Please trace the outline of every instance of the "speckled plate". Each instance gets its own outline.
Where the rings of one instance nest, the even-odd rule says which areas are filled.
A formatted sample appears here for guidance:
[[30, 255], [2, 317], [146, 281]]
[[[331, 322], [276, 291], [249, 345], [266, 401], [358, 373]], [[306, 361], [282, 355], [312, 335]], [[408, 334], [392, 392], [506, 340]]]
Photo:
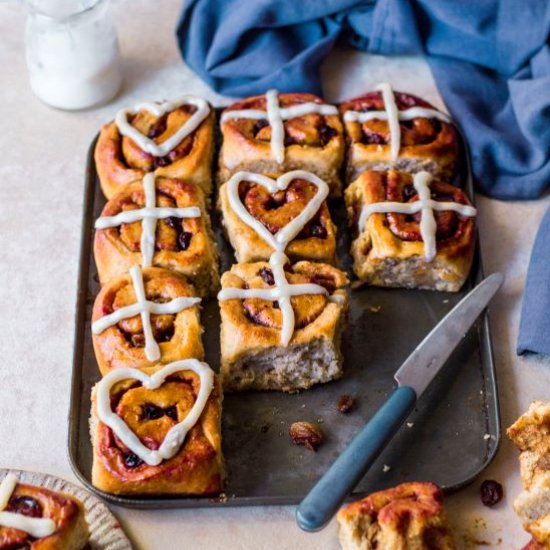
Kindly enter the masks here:
[[90, 530], [89, 549], [94, 550], [132, 550], [132, 546], [122, 529], [117, 519], [103, 502], [92, 494], [63, 479], [44, 473], [10, 469], [0, 469], [0, 482], [10, 473], [16, 476], [19, 482], [26, 484], [40, 486], [50, 490], [67, 494], [79, 499], [85, 509], [85, 517]]

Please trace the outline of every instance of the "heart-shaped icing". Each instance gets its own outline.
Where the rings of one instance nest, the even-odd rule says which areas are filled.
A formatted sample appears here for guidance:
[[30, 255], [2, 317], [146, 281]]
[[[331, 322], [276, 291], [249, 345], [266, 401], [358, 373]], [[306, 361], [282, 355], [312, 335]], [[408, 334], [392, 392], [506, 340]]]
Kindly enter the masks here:
[[[115, 119], [119, 132], [135, 141], [142, 150], [156, 157], [161, 157], [166, 155], [176, 147], [181, 141], [195, 130], [209, 114], [210, 110], [208, 104], [204, 99], [193, 96], [184, 96], [177, 99], [160, 103], [144, 102], [137, 105], [133, 108], [125, 108], [120, 110], [116, 115]], [[159, 117], [182, 106], [183, 105], [194, 105], [197, 109], [192, 115], [175, 133], [162, 143], [158, 144], [153, 140], [141, 133], [128, 122], [128, 114], [134, 115], [143, 110], [147, 111], [153, 115]]]
[[[104, 377], [98, 384], [96, 391], [97, 413], [101, 422], [109, 427], [128, 448], [148, 465], [155, 466], [177, 454], [189, 431], [198, 421], [203, 411], [214, 385], [214, 373], [207, 364], [194, 359], [186, 359], [170, 363], [150, 376], [143, 372], [136, 369], [126, 368], [115, 369]], [[148, 389], [157, 389], [162, 385], [167, 377], [177, 372], [191, 370], [200, 376], [200, 388], [196, 401], [184, 420], [172, 427], [167, 433], [160, 447], [156, 450], [152, 450], [146, 447], [128, 426], [125, 421], [112, 411], [110, 391], [115, 384], [123, 380], [134, 379], [139, 381]]]
[[[288, 244], [301, 232], [304, 227], [316, 214], [329, 194], [329, 187], [323, 180], [314, 174], [303, 170], [295, 170], [284, 174], [275, 180], [264, 175], [242, 171], [233, 175], [227, 183], [227, 195], [231, 207], [240, 219], [251, 228], [268, 244], [276, 251], [284, 252]], [[317, 187], [317, 192], [304, 208], [301, 213], [289, 222], [276, 233], [272, 234], [262, 223], [251, 215], [243, 204], [238, 191], [240, 182], [250, 181], [266, 188], [270, 194], [286, 190], [292, 181], [299, 179], [308, 181]]]

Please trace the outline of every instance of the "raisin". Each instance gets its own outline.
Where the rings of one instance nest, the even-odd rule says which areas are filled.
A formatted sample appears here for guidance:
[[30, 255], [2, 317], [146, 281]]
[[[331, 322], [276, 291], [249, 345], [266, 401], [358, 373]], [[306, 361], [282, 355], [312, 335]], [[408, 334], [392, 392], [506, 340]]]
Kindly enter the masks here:
[[481, 500], [484, 505], [491, 507], [495, 505], [500, 502], [503, 497], [503, 489], [502, 485], [498, 482], [494, 480], [486, 480], [481, 483], [480, 492]]
[[173, 420], [177, 422], [178, 420], [178, 414], [177, 409], [175, 405], [169, 407], [164, 410], [164, 414]]
[[171, 216], [167, 218], [166, 219], [167, 224], [174, 229], [179, 229], [181, 226], [181, 219], [177, 217], [173, 216]]
[[333, 128], [329, 126], [325, 125], [322, 125], [319, 129], [320, 140], [322, 145], [323, 146], [324, 146], [329, 143], [332, 138], [337, 135], [337, 131]]
[[313, 224], [310, 229], [310, 233], [312, 237], [314, 237], [322, 239], [326, 239], [327, 237], [327, 231], [325, 227], [320, 224]]

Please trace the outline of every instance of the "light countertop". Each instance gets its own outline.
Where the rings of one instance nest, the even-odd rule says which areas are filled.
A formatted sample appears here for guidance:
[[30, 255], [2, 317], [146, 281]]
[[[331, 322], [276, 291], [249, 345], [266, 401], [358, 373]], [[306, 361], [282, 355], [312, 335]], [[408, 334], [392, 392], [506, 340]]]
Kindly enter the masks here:
[[[141, 99], [165, 99], [184, 93], [201, 94], [218, 105], [224, 102], [182, 64], [173, 34], [181, 2], [177, 1], [116, 0], [114, 9], [125, 65], [125, 84], [115, 102], [101, 108], [75, 113], [52, 110], [36, 99], [29, 88], [24, 55], [24, 9], [19, 1], [0, 1], [0, 343], [0, 466], [42, 471], [75, 480], [67, 458], [67, 419], [70, 391], [75, 307], [85, 163], [89, 143], [102, 123], [112, 118], [117, 109]], [[501, 271], [507, 277], [503, 288], [490, 308], [504, 429], [535, 399], [550, 399], [550, 362], [516, 357], [515, 350], [521, 302], [531, 246], [548, 201], [502, 202], [478, 196], [480, 238], [486, 272]], [[270, 507], [172, 511], [135, 511], [112, 507], [138, 549], [184, 548], [265, 549], [277, 548], [338, 549], [335, 522], [316, 535], [301, 532], [294, 523], [292, 507]], [[507, 549], [520, 549], [528, 539], [512, 509], [512, 499], [521, 490], [516, 449], [504, 438], [497, 457], [482, 477], [495, 479], [504, 484], [506, 498], [492, 510], [482, 506], [478, 494], [479, 481], [447, 499], [448, 510], [460, 548], [474, 548], [474, 540]], [[323, 68], [327, 100], [336, 101], [359, 94], [383, 79], [391, 81], [397, 89], [411, 92], [443, 106], [425, 61], [414, 58], [383, 59], [347, 50], [334, 53]]]

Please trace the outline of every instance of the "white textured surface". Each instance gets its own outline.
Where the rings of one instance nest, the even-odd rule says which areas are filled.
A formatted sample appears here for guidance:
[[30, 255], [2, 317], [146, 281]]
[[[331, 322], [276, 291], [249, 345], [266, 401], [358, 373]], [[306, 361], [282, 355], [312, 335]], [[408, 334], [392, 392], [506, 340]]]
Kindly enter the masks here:
[[[33, 97], [28, 84], [23, 49], [24, 13], [19, 1], [0, 1], [0, 121], [0, 357], [0, 466], [46, 471], [73, 479], [66, 455], [67, 421], [85, 158], [90, 141], [102, 122], [112, 118], [117, 109], [141, 99], [168, 99], [184, 93], [202, 94], [219, 105], [221, 101], [183, 65], [177, 53], [173, 33], [180, 1], [116, 0], [115, 11], [125, 65], [125, 84], [116, 102], [102, 108], [78, 113], [67, 113], [49, 109]], [[506, 276], [505, 286], [491, 308], [495, 351], [500, 387], [503, 427], [507, 426], [535, 399], [550, 399], [550, 366], [548, 362], [518, 359], [515, 352], [521, 297], [534, 233], [549, 201], [506, 203], [478, 197], [480, 229], [486, 272], [501, 270]], [[294, 523], [292, 507], [183, 511], [134, 511], [114, 509], [138, 549], [184, 548], [267, 549], [276, 548], [338, 548], [334, 521], [326, 530], [313, 535], [300, 532]], [[501, 549], [519, 549], [528, 540], [510, 506], [519, 489], [517, 453], [504, 438], [499, 454], [483, 477], [503, 481], [507, 498], [492, 511], [479, 504], [478, 483], [447, 499], [460, 548], [474, 547], [463, 543], [463, 535], [493, 543], [502, 538]], [[387, 60], [342, 50], [331, 57], [324, 72], [328, 100], [333, 101], [358, 94], [385, 79], [398, 89], [414, 92], [442, 106], [426, 63], [415, 59]]]

